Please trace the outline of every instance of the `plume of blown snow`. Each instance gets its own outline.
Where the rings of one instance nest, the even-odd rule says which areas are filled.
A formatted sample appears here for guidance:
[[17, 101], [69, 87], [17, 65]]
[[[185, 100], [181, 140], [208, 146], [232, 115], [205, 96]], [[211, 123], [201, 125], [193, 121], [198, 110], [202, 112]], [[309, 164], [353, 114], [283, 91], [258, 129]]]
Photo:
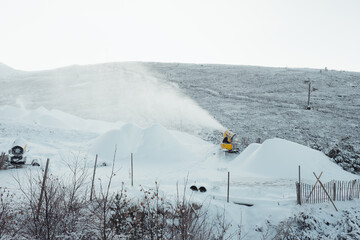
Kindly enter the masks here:
[[113, 121], [131, 122], [143, 127], [159, 124], [171, 129], [191, 132], [195, 130], [209, 129], [216, 130], [224, 130], [223, 126], [193, 100], [180, 91], [176, 86], [164, 80], [157, 78], [140, 63], [111, 63], [97, 65], [77, 66], [38, 72], [26, 72], [9, 86], [21, 93], [21, 100], [17, 98], [17, 105], [25, 106], [29, 108], [37, 108], [43, 106], [49, 109], [57, 109], [85, 118]]

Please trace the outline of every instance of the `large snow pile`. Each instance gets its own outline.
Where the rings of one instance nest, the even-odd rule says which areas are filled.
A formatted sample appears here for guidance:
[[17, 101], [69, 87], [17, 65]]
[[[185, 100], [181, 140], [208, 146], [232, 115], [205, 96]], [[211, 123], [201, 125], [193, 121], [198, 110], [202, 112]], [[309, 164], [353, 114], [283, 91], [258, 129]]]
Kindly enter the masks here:
[[[142, 128], [130, 123], [126, 124], [119, 122], [115, 123], [84, 119], [56, 110], [48, 110], [42, 107], [34, 110], [30, 110], [8, 106], [0, 106], [0, 152], [7, 152], [16, 138], [23, 138], [29, 152], [28, 155], [29, 161], [34, 158], [40, 159], [41, 164], [44, 165], [47, 158], [51, 159], [50, 170], [54, 169], [58, 173], [63, 172], [62, 167], [64, 161], [73, 160], [81, 155], [88, 160], [87, 166], [92, 167], [96, 153], [99, 157], [99, 164], [104, 163], [111, 164], [114, 154], [115, 146], [117, 146], [116, 159], [115, 163], [116, 168], [120, 168], [123, 176], [119, 181], [126, 181], [128, 172], [130, 168], [130, 156], [133, 152], [135, 168], [139, 182], [145, 184], [148, 179], [152, 181], [161, 177], [172, 183], [185, 178], [189, 171], [197, 164], [206, 160], [209, 152], [214, 151], [214, 145], [190, 134], [168, 129], [160, 125], [156, 124], [146, 128]], [[100, 174], [107, 174], [108, 168], [103, 168], [98, 170]]]
[[175, 131], [170, 131], [160, 125], [154, 125], [147, 128], [141, 128], [133, 124], [126, 124], [119, 129], [114, 129], [102, 134], [93, 141], [90, 148], [90, 153], [95, 154], [107, 162], [110, 162], [114, 156], [115, 147], [116, 145], [116, 162], [126, 164], [130, 158], [131, 153], [133, 154], [137, 168], [155, 169], [161, 169], [161, 171], [166, 172], [180, 167], [185, 168], [189, 168], [195, 163], [204, 159], [201, 149], [205, 147], [212, 147], [208, 143], [193, 137], [187, 134], [182, 134]]
[[337, 165], [329, 160], [329, 158], [321, 152], [299, 144], [282, 139], [275, 138], [267, 140], [262, 144], [251, 144], [236, 158], [230, 163], [230, 168], [240, 172], [242, 175], [269, 178], [281, 178], [294, 179], [298, 178], [298, 166], [301, 166], [301, 178], [314, 180], [313, 171], [318, 175], [323, 172], [321, 179], [329, 181], [333, 179], [355, 179], [357, 176], [347, 172]]

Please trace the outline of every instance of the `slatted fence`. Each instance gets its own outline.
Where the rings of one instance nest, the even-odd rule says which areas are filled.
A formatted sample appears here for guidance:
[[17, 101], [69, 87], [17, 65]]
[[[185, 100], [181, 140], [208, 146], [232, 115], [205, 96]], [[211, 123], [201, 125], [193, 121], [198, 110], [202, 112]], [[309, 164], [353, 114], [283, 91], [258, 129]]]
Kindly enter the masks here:
[[296, 183], [297, 189], [297, 195], [298, 203], [302, 204], [305, 203], [321, 203], [330, 201], [328, 196], [327, 196], [326, 192], [328, 193], [333, 201], [343, 201], [355, 199], [360, 199], [360, 179], [356, 180], [348, 181], [336, 181], [334, 180], [324, 184], [323, 185], [326, 190], [325, 192], [321, 185], [318, 183], [315, 187], [312, 185], [304, 183]]

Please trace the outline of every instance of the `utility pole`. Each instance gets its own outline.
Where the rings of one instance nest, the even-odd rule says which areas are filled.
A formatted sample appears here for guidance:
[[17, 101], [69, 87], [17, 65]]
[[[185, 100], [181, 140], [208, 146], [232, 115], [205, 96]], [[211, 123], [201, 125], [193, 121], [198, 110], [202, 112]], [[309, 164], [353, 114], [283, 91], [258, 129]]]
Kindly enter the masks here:
[[311, 82], [309, 79], [308, 90], [308, 99], [307, 108], [305, 109], [310, 110], [311, 109], [310, 105], [310, 101], [311, 87]]

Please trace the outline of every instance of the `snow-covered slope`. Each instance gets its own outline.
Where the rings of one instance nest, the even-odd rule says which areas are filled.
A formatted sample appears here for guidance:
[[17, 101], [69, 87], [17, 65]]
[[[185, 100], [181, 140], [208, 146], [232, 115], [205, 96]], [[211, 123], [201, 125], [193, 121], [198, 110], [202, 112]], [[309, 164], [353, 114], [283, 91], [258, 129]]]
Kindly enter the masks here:
[[[268, 68], [264, 67], [196, 64], [140, 63], [132, 62], [128, 63], [112, 63], [83, 66], [73, 66], [52, 70], [33, 72], [17, 72], [13, 75], [14, 70], [6, 66], [1, 66], [0, 82], [2, 89], [0, 104], [14, 105], [34, 109], [44, 106], [48, 109], [58, 109], [88, 119], [93, 119], [131, 122], [144, 127], [159, 123], [165, 127], [193, 133], [202, 129], [203, 138], [218, 141], [219, 133], [212, 130], [221, 130], [225, 127], [233, 130], [243, 142], [250, 143], [276, 137], [285, 139], [321, 150], [325, 153], [339, 149], [343, 154], [336, 161], [352, 163], [360, 156], [360, 118], [358, 113], [360, 109], [360, 74], [353, 72], [313, 69]], [[311, 111], [306, 110], [309, 80], [311, 83]], [[344, 167], [353, 172], [359, 165]], [[353, 148], [352, 152], [347, 150]]]
[[[289, 76], [296, 78], [294, 85], [289, 80], [273, 87], [278, 75], [283, 80], [286, 70], [245, 67], [241, 68], [229, 66], [213, 67], [220, 70], [210, 78], [200, 78], [202, 66], [173, 65], [148, 65], [159, 73], [155, 73], [134, 63], [122, 64], [108, 64], [93, 66], [76, 66], [48, 71], [1, 75], [0, 79], [3, 93], [0, 97], [0, 152], [6, 152], [18, 137], [27, 143], [29, 159], [37, 158], [44, 167], [46, 157], [51, 159], [50, 172], [57, 175], [66, 175], [70, 171], [65, 164], [80, 158], [91, 171], [97, 153], [98, 159], [97, 179], [106, 180], [109, 175], [116, 145], [115, 167], [117, 171], [113, 179], [111, 191], [117, 192], [124, 181], [131, 194], [139, 185], [151, 187], [156, 180], [167, 196], [176, 195], [176, 184], [187, 180], [188, 185], [204, 186], [209, 190], [205, 193], [193, 193], [187, 188], [188, 194], [195, 201], [203, 202], [211, 199], [211, 205], [218, 209], [225, 208], [226, 214], [235, 225], [242, 224], [250, 239], [255, 239], [254, 229], [269, 219], [275, 224], [300, 210], [296, 207], [295, 181], [298, 177], [298, 166], [301, 166], [302, 180], [311, 183], [316, 182], [313, 173], [323, 172], [322, 180], [346, 180], [358, 178], [334, 164], [322, 153], [306, 146], [310, 140], [326, 140], [349, 134], [356, 139], [358, 133], [358, 116], [351, 110], [358, 111], [357, 74], [347, 73], [343, 76], [352, 79], [343, 89], [352, 89], [340, 99], [350, 104], [343, 109], [334, 103], [336, 111], [329, 113], [329, 107], [336, 100], [326, 95], [335, 89], [331, 86], [315, 98], [319, 107], [313, 111], [307, 111], [302, 108], [302, 91], [290, 91], [292, 86], [302, 87], [303, 78], [293, 72]], [[223, 125], [233, 127], [241, 138], [241, 142], [260, 136], [262, 144], [251, 144], [239, 155], [227, 155], [219, 149], [218, 142], [221, 135], [215, 131], [224, 129]], [[29, 169], [0, 171], [0, 187], [5, 186], [16, 191], [13, 174], [25, 174]], [[132, 152], [134, 157], [134, 187], [130, 188], [130, 156]], [[337, 78], [339, 73], [327, 73], [325, 78], [315, 78], [323, 90], [329, 76]], [[226, 183], [229, 171], [231, 175], [230, 203], [226, 204]], [[231, 85], [223, 87], [217, 79], [223, 72]], [[212, 137], [212, 141], [206, 142], [197, 136], [198, 131]], [[265, 78], [267, 70], [271, 77], [269, 81], [258, 82], [249, 80]], [[241, 84], [236, 81], [242, 73], [250, 78]], [[250, 208], [233, 204], [232, 202], [255, 204]], [[299, 70], [300, 74], [309, 71], [313, 77], [318, 73], [308, 70]], [[165, 66], [169, 76], [160, 71], [161, 66]], [[259, 71], [259, 77], [252, 74], [255, 70]], [[342, 204], [343, 209], [354, 203]], [[206, 67], [202, 73], [209, 77]], [[185, 95], [183, 89], [197, 102]]]
[[[332, 150], [340, 150], [341, 154], [335, 161], [344, 163], [341, 165], [350, 171], [354, 171], [355, 167], [360, 173], [360, 143], [360, 83], [360, 73], [320, 69], [308, 69], [272, 68], [252, 66], [189, 64], [153, 63], [143, 63], [157, 78], [166, 80], [179, 86], [183, 91], [211, 114], [223, 125], [237, 133], [242, 143], [246, 142], [247, 144], [272, 138], [282, 138], [321, 150], [327, 154]], [[311, 110], [306, 110], [308, 95], [309, 82], [311, 82], [311, 95], [310, 102]], [[246, 148], [246, 144], [241, 147]]]

